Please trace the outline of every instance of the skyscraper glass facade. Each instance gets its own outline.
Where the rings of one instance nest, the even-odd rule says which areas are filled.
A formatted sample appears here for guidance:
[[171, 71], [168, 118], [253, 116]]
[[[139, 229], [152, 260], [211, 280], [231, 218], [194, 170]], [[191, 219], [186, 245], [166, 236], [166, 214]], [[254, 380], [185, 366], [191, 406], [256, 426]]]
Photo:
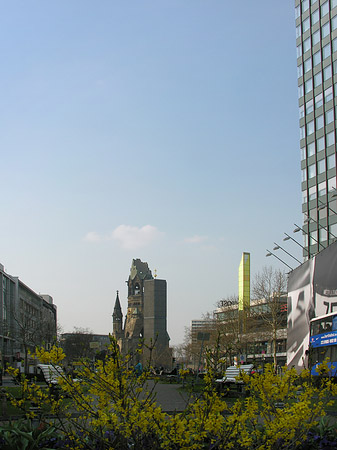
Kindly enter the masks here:
[[326, 247], [337, 238], [337, 201], [336, 178], [336, 124], [337, 112], [336, 108], [337, 80], [337, 0], [295, 0], [297, 62], [299, 109], [301, 162], [302, 184], [302, 200], [303, 224], [301, 227], [304, 238], [304, 257], [307, 259]]

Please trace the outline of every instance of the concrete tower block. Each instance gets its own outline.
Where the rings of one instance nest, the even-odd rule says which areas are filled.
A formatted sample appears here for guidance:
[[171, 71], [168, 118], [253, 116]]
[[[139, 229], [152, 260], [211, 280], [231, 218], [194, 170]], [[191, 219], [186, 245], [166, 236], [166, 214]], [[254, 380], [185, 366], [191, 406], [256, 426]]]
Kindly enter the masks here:
[[170, 367], [171, 361], [171, 354], [169, 350], [169, 337], [167, 331], [167, 284], [165, 280], [153, 279], [144, 281], [144, 307], [143, 311], [144, 317], [144, 340], [145, 346], [143, 359], [145, 364], [150, 357], [152, 366], [159, 366]]

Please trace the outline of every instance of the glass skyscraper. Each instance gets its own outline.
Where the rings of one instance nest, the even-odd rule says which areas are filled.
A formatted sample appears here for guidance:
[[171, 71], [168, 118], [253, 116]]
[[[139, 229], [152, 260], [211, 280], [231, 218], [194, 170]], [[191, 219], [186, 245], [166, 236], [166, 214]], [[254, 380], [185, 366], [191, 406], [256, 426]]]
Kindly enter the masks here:
[[305, 259], [312, 256], [337, 239], [337, 201], [336, 178], [336, 137], [337, 73], [337, 0], [295, 0], [296, 35], [299, 108], [301, 162], [302, 184], [301, 182], [303, 223], [299, 228], [304, 237], [304, 255]]

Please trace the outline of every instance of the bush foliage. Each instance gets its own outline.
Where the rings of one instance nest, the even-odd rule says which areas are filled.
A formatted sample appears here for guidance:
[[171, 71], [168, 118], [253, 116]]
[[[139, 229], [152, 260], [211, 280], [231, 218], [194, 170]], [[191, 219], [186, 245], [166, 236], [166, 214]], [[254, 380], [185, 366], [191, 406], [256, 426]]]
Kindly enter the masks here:
[[[284, 449], [325, 448], [322, 443], [325, 437], [318, 434], [319, 419], [325, 415], [325, 410], [332, 402], [337, 393], [337, 386], [328, 378], [323, 378], [320, 387], [315, 386], [308, 372], [297, 375], [294, 369], [284, 370], [282, 376], [275, 375], [273, 367], [268, 366], [263, 374], [241, 375], [250, 395], [238, 399], [231, 405], [218, 395], [212, 385], [212, 373], [208, 372], [205, 379], [206, 386], [199, 398], [195, 398], [182, 413], [167, 416], [155, 402], [154, 395], [147, 382], [150, 371], [144, 370], [141, 376], [137, 377], [127, 358], [121, 356], [116, 341], [112, 338], [109, 353], [105, 360], [98, 361], [94, 367], [83, 360], [76, 380], [63, 374], [59, 379], [59, 389], [51, 392], [34, 383], [29, 383], [25, 380], [21, 380], [24, 399], [11, 398], [12, 403], [24, 411], [28, 421], [38, 421], [38, 427], [29, 429], [22, 423], [17, 424], [16, 431], [3, 427], [1, 432], [3, 449], [34, 448], [105, 449], [163, 449], [167, 450], [186, 449]], [[54, 347], [49, 351], [37, 348], [36, 357], [43, 363], [60, 365], [65, 356], [60, 348]], [[37, 418], [37, 412], [27, 409], [27, 400], [36, 407], [45, 410], [47, 405], [52, 417], [41, 414]], [[329, 430], [329, 448], [334, 448], [336, 435]], [[18, 445], [18, 435], [27, 440], [25, 446]]]

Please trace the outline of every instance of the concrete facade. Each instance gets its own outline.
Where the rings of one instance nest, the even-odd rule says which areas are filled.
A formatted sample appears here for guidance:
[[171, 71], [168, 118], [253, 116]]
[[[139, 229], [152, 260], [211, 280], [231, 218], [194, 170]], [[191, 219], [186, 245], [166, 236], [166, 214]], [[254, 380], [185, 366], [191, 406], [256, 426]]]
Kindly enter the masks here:
[[34, 350], [36, 345], [50, 345], [56, 340], [57, 326], [57, 310], [50, 295], [42, 295], [38, 294], [25, 284], [18, 277], [14, 277], [6, 273], [2, 264], [0, 264], [0, 281], [2, 289], [0, 291], [0, 342], [1, 362], [3, 365], [8, 364], [20, 365], [20, 369], [24, 370], [23, 361], [25, 361], [27, 371], [30, 362], [28, 352]]

